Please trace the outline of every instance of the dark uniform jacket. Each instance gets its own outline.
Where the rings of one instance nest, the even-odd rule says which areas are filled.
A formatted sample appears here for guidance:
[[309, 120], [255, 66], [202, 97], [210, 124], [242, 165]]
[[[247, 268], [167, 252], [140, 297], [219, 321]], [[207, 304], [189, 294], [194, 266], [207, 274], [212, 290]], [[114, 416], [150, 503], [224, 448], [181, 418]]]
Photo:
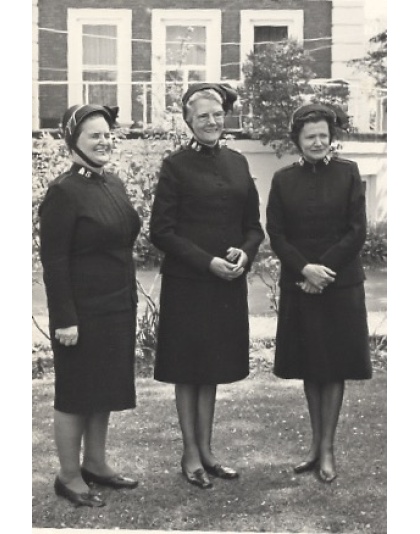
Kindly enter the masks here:
[[302, 268], [309, 263], [316, 263], [325, 265], [337, 273], [336, 280], [329, 287], [337, 287], [357, 284], [363, 281], [365, 277], [359, 254], [366, 238], [366, 217], [364, 189], [356, 162], [339, 158], [326, 158], [314, 165], [302, 160], [280, 170], [275, 173], [272, 182], [267, 208], [267, 230], [273, 250], [281, 261], [281, 270], [280, 285], [284, 288], [296, 288], [296, 281], [303, 281]]
[[107, 172], [102, 175], [90, 171], [84, 167], [74, 164], [71, 169], [60, 176], [50, 184], [39, 211], [40, 215], [41, 256], [50, 320], [50, 329], [62, 328], [79, 324], [79, 314], [84, 313], [102, 314], [133, 309], [137, 302], [135, 271], [132, 253], [133, 245], [140, 228], [140, 221], [126, 194], [122, 180]]
[[151, 239], [154, 245], [165, 253], [161, 269], [162, 273], [180, 277], [210, 279], [216, 276], [209, 271], [209, 265], [214, 256], [225, 258], [229, 247], [241, 248], [249, 257], [248, 270], [264, 237], [259, 218], [259, 197], [246, 160], [241, 154], [226, 147], [209, 148], [195, 142], [173, 153], [164, 159], [161, 169], [151, 217]]

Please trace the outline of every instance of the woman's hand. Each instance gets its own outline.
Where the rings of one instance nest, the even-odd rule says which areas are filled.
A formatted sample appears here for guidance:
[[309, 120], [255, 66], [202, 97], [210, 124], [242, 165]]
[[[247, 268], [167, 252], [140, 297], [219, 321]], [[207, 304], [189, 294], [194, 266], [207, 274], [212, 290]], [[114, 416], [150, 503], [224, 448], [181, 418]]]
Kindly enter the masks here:
[[55, 338], [62, 344], [66, 346], [76, 345], [78, 338], [78, 327], [75, 325], [65, 328], [59, 328], [55, 330]]
[[222, 258], [214, 257], [211, 262], [209, 268], [212, 273], [221, 278], [225, 280], [230, 281], [240, 276], [244, 272], [244, 268], [232, 263]]
[[311, 284], [308, 280], [306, 280], [302, 282], [297, 282], [296, 285], [301, 288], [300, 289], [306, 293], [311, 294], [321, 294], [323, 290], [324, 289], [318, 289], [315, 285]]
[[235, 269], [239, 269], [243, 268], [244, 269], [248, 262], [248, 257], [246, 253], [241, 249], [236, 248], [234, 247], [230, 247], [227, 251], [226, 259], [230, 262], [235, 264]]
[[335, 280], [336, 273], [327, 267], [323, 265], [317, 264], [307, 264], [301, 271], [303, 275], [307, 280], [309, 282], [317, 288], [322, 290], [329, 284]]

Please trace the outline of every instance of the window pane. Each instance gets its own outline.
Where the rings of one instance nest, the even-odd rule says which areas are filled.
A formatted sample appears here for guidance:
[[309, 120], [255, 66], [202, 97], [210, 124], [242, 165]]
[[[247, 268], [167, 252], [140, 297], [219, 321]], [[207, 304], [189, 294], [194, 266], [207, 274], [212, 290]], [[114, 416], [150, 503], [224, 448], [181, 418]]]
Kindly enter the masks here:
[[188, 82], [201, 82], [205, 81], [205, 70], [190, 70], [188, 73]]
[[97, 70], [83, 70], [83, 81], [117, 81], [117, 71]]
[[169, 82], [178, 82], [182, 83], [183, 78], [183, 74], [181, 70], [167, 70], [165, 76], [166, 81]]
[[116, 106], [117, 104], [117, 85], [107, 85], [93, 84], [87, 86], [87, 101], [86, 98], [86, 90], [85, 93], [85, 103], [94, 104]]
[[165, 74], [165, 105], [166, 109], [175, 105], [180, 109], [181, 103], [181, 99], [183, 92], [183, 71], [179, 70], [167, 70]]
[[265, 49], [268, 43], [275, 43], [283, 40], [288, 38], [288, 26], [254, 26], [254, 51], [258, 52]]
[[198, 26], [166, 26], [166, 61], [167, 65], [173, 64], [188, 65], [205, 65], [206, 61], [206, 28]]
[[114, 25], [83, 25], [83, 65], [116, 65], [117, 61], [117, 27]]

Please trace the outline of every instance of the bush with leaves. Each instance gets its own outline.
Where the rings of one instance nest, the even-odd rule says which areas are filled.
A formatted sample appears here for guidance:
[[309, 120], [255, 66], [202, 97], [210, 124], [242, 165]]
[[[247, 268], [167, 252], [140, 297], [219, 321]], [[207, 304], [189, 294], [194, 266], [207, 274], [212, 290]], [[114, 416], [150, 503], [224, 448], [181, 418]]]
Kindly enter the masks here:
[[245, 123], [249, 133], [253, 135], [257, 135], [264, 145], [270, 144], [279, 156], [286, 151], [295, 150], [289, 138], [289, 126], [292, 114], [295, 108], [303, 102], [303, 95], [309, 88], [309, 80], [314, 76], [310, 66], [313, 60], [305, 54], [302, 46], [292, 39], [288, 39], [278, 43], [265, 45], [262, 50], [250, 53], [243, 67], [244, 81], [239, 93], [245, 109], [249, 113]]
[[372, 37], [369, 41], [370, 45], [370, 49], [364, 57], [355, 59], [348, 62], [349, 66], [354, 67], [359, 70], [365, 72], [374, 79], [376, 87], [386, 89], [387, 87], [387, 30], [385, 30]]
[[362, 261], [366, 267], [382, 267], [386, 266], [387, 260], [387, 230], [386, 223], [379, 223], [381, 224], [369, 225], [367, 232], [367, 236], [361, 253]]
[[[291, 141], [289, 135], [291, 118], [294, 111], [298, 106], [308, 102], [316, 102], [333, 105], [337, 105], [346, 111], [349, 98], [349, 87], [345, 84], [317, 84], [311, 66], [313, 59], [305, 54], [304, 47], [291, 38], [277, 43], [267, 44], [261, 49], [250, 53], [243, 67], [244, 77], [244, 84], [239, 88], [243, 109], [244, 131], [252, 137], [260, 140], [265, 145], [270, 145], [279, 157], [288, 152], [292, 153], [296, 152], [296, 147]], [[341, 131], [336, 134], [341, 137]]]

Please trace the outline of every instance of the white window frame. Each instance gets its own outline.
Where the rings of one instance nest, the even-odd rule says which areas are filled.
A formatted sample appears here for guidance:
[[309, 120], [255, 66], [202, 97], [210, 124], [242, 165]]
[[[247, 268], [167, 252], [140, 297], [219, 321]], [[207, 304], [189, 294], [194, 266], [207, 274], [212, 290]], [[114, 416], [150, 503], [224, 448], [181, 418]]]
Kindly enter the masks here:
[[[241, 10], [240, 30], [241, 40], [241, 66], [246, 62], [248, 54], [254, 50], [254, 28], [257, 26], [286, 26], [288, 29], [288, 37], [295, 39], [299, 42], [303, 42], [304, 30], [304, 14], [303, 10]], [[244, 82], [244, 75], [241, 68], [241, 82]]]
[[83, 103], [83, 65], [82, 30], [84, 24], [98, 25], [102, 24], [115, 25], [117, 29], [117, 103], [119, 110], [118, 122], [123, 125], [132, 123], [131, 115], [132, 109], [131, 79], [132, 69], [131, 65], [132, 51], [131, 43], [132, 35], [132, 11], [128, 9], [76, 9], [68, 8], [68, 105]]
[[221, 9], [152, 9], [152, 59], [151, 63], [152, 73], [152, 90], [153, 100], [152, 119], [155, 124], [162, 121], [164, 117], [166, 58], [166, 26], [172, 25], [187, 26], [206, 26], [206, 61], [207, 81], [219, 81], [221, 76]]

